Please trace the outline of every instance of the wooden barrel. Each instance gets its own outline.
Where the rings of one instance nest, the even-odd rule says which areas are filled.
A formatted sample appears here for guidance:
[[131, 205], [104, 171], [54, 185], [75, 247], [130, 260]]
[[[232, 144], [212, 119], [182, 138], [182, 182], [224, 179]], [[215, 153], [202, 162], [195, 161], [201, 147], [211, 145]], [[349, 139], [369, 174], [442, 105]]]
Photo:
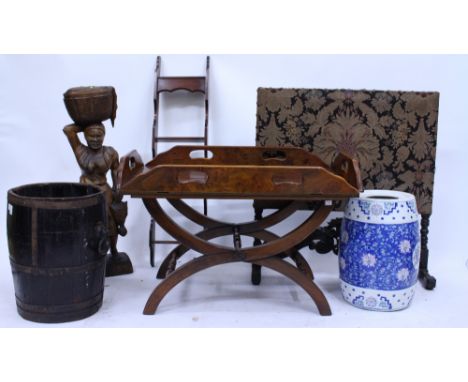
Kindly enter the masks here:
[[104, 195], [97, 187], [75, 183], [45, 183], [20, 186], [8, 191], [7, 222], [8, 243], [18, 312], [23, 318], [38, 322], [63, 322], [81, 319], [93, 314], [102, 306], [105, 268], [105, 256], [108, 249], [107, 228], [107, 214]]

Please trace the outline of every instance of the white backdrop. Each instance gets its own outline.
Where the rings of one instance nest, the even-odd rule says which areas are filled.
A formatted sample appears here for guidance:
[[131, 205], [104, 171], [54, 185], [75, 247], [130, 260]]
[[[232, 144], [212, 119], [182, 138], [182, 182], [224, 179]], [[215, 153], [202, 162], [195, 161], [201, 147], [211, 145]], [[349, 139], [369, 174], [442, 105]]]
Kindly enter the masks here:
[[[468, 206], [464, 201], [468, 187], [466, 166], [467, 122], [468, 56], [454, 55], [211, 55], [210, 86], [209, 145], [254, 145], [255, 133], [256, 91], [257, 87], [307, 87], [437, 91], [441, 93], [434, 197], [429, 239], [430, 252], [429, 269], [437, 277], [449, 271], [451, 266], [462, 269], [460, 283], [467, 284], [468, 270], [465, 263], [468, 257], [461, 240], [466, 235]], [[57, 181], [78, 181], [79, 169], [62, 130], [63, 126], [71, 122], [63, 103], [63, 94], [69, 87], [89, 85], [110, 85], [115, 87], [119, 99], [115, 128], [111, 128], [109, 121], [105, 122], [107, 129], [105, 144], [112, 146], [122, 155], [136, 148], [147, 162], [151, 155], [152, 101], [156, 55], [2, 55], [0, 59], [0, 267], [4, 286], [11, 284], [6, 233], [6, 193], [9, 188], [27, 183]], [[165, 96], [161, 108], [161, 133], [197, 134], [202, 132], [203, 120], [202, 97], [195, 97], [193, 104], [188, 94]], [[149, 217], [140, 200], [130, 200], [129, 205], [128, 236], [119, 239], [119, 250], [127, 251], [136, 267], [148, 267], [148, 231]], [[162, 75], [205, 75], [205, 55], [162, 55]], [[233, 216], [251, 220], [253, 212], [249, 204], [229, 202], [228, 207], [219, 209], [214, 201], [209, 208], [220, 217]]]

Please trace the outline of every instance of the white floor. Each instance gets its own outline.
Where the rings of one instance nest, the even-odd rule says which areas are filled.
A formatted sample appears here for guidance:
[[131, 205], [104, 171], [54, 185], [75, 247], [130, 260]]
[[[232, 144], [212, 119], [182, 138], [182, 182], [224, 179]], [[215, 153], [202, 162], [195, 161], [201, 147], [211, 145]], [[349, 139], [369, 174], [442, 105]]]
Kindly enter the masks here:
[[[133, 274], [106, 279], [103, 305], [99, 311], [91, 317], [78, 321], [60, 324], [39, 324], [22, 319], [17, 313], [15, 303], [12, 279], [7, 256], [2, 256], [0, 272], [0, 327], [56, 327], [75, 328], [94, 327], [98, 328], [113, 327], [152, 327], [161, 328], [184, 327], [188, 328], [215, 327], [231, 328], [244, 327], [355, 328], [368, 327], [468, 327], [468, 306], [466, 298], [468, 294], [467, 254], [451, 255], [451, 262], [445, 261], [442, 256], [430, 257], [430, 271], [437, 279], [437, 287], [432, 291], [427, 291], [419, 284], [411, 306], [406, 310], [388, 313], [368, 311], [356, 308], [344, 301], [340, 293], [336, 255], [319, 255], [304, 248], [303, 253], [314, 271], [317, 284], [326, 295], [332, 310], [332, 316], [324, 317], [320, 316], [313, 301], [302, 289], [281, 275], [264, 268], [261, 286], [255, 286], [250, 283], [250, 265], [241, 263], [227, 264], [203, 271], [182, 282], [163, 299], [155, 315], [151, 316], [142, 315], [142, 311], [148, 297], [153, 289], [160, 281], [155, 278], [156, 270], [143, 262], [137, 265]], [[162, 259], [157, 259], [157, 267]], [[187, 259], [196, 254], [189, 254]]]

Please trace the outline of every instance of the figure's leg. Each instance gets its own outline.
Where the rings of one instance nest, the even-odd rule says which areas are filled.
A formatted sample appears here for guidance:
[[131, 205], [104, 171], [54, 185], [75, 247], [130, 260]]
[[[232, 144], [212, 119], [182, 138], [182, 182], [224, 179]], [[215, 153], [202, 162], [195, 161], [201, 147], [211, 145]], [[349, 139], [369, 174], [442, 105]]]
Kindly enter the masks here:
[[428, 267], [428, 258], [429, 254], [428, 247], [428, 231], [430, 214], [422, 214], [421, 218], [421, 254], [420, 259], [419, 278], [422, 282], [424, 287], [429, 290], [435, 289], [436, 283], [436, 279], [429, 274]]

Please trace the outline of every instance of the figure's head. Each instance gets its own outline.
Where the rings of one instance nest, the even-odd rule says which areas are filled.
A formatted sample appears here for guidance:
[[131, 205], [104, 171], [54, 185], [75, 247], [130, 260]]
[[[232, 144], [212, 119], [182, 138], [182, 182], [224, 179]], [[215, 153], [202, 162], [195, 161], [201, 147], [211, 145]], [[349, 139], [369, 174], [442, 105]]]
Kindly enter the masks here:
[[93, 124], [88, 126], [84, 129], [84, 135], [88, 145], [91, 149], [96, 150], [100, 149], [102, 147], [105, 135], [105, 128], [102, 123]]

